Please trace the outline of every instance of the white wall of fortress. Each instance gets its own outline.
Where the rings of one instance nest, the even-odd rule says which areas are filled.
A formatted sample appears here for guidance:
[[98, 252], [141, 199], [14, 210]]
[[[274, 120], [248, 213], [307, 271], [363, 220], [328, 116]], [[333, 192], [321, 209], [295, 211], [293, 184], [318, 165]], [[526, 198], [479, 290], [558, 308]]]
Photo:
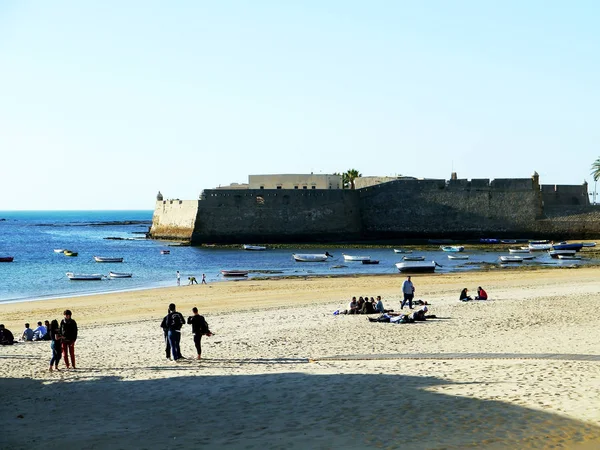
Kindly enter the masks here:
[[195, 224], [198, 210], [198, 200], [184, 200], [175, 199], [167, 200], [157, 201], [153, 216], [151, 232], [154, 238], [177, 239], [187, 240], [191, 239]]

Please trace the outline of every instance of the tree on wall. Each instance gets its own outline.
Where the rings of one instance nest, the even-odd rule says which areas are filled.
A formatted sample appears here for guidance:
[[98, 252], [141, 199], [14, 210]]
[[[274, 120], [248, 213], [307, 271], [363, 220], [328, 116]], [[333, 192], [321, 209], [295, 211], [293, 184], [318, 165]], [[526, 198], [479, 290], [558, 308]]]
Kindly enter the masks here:
[[342, 179], [344, 188], [349, 188], [353, 190], [355, 189], [355, 185], [354, 180], [357, 178], [363, 176], [355, 169], [350, 169], [342, 175]]
[[590, 173], [593, 177], [595, 184], [594, 188], [593, 201], [594, 205], [596, 202], [596, 187], [598, 179], [600, 179], [600, 156], [599, 158], [595, 160], [591, 167], [592, 172]]

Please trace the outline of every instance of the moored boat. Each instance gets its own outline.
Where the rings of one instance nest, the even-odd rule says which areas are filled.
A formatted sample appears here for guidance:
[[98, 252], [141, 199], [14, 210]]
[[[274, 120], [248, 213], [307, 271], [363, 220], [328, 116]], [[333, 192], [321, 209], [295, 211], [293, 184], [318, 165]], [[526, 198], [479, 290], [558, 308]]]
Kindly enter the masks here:
[[94, 260], [97, 262], [106, 263], [122, 263], [124, 258], [120, 257], [106, 257], [94, 256]]
[[395, 253], [405, 254], [409, 254], [413, 252], [412, 250], [404, 249], [393, 249]]
[[221, 270], [221, 274], [225, 277], [245, 277], [247, 276], [249, 272], [244, 270]]
[[546, 251], [552, 249], [552, 244], [550, 243], [529, 243], [528, 247], [530, 251]]
[[161, 250], [160, 253], [164, 255], [170, 254], [170, 250]]
[[65, 253], [63, 252], [67, 249], [54, 249], [54, 251], [53, 249], [54, 253], [59, 253], [57, 254], [63, 253]]
[[342, 254], [345, 261], [359, 261], [357, 262], [363, 261], [370, 260], [370, 256], [358, 256], [352, 255]]
[[105, 276], [101, 274], [76, 274], [71, 272], [67, 272], [66, 275], [69, 279], [69, 280], [76, 281], [80, 281], [101, 280]]
[[514, 254], [518, 253], [519, 254], [526, 253], [530, 253], [530, 251], [528, 247], [522, 247], [518, 249], [514, 249], [510, 248], [509, 251], [508, 249], [509, 253]]
[[460, 252], [464, 251], [464, 246], [441, 246], [440, 249], [446, 252]]
[[78, 252], [76, 252], [69, 250], [64, 250], [63, 254], [66, 256], [71, 257], [76, 257], [78, 256]]
[[112, 272], [113, 271], [109, 272], [109, 277], [112, 278], [130, 278], [132, 277], [132, 273], [126, 273]]
[[558, 255], [558, 259], [563, 260], [581, 260], [582, 258], [581, 256], [577, 255]]
[[0, 258], [0, 262], [12, 262], [14, 261], [14, 257], [12, 256], [3, 256], [1, 257]]
[[499, 258], [502, 263], [522, 263], [524, 259], [520, 256], [515, 256], [509, 255], [511, 256], [500, 256]]
[[412, 256], [404, 256], [403, 259], [405, 261], [424, 261], [425, 259], [425, 257], [423, 256], [416, 255]]
[[596, 242], [585, 242], [584, 244], [583, 242], [583, 247], [594, 247], [596, 246]]
[[465, 260], [469, 259], [469, 255], [454, 255], [450, 254], [446, 256], [448, 256], [448, 259], [453, 260]]
[[295, 261], [300, 262], [322, 262], [326, 261], [328, 257], [333, 257], [332, 255], [327, 252], [326, 252], [322, 254], [292, 254], [293, 257]]
[[245, 244], [241, 247], [245, 250], [252, 251], [262, 251], [266, 250], [266, 246], [248, 245]]
[[394, 264], [400, 272], [419, 273], [430, 272], [434, 272], [436, 267], [435, 261], [409, 261], [405, 262], [401, 262]]
[[562, 242], [558, 244], [553, 244], [552, 247], [555, 250], [571, 250], [578, 251], [582, 249], [583, 245], [583, 243], [572, 243]]
[[517, 243], [517, 240], [515, 239], [502, 239], [500, 242], [503, 244], [513, 244]]
[[362, 264], [379, 264], [379, 260], [374, 260], [368, 259], [370, 260], [362, 260]]
[[557, 259], [562, 255], [567, 256], [573, 256], [576, 254], [576, 250], [551, 250], [548, 252], [551, 257]]

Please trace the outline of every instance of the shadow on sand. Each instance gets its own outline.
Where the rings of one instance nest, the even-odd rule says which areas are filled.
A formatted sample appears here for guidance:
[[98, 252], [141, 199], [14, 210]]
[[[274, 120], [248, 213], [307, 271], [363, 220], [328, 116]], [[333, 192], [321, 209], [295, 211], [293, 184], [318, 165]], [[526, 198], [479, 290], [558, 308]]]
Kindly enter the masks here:
[[319, 375], [301, 373], [213, 376], [189, 376], [129, 381], [110, 376], [52, 382], [32, 379], [0, 379], [1, 423], [0, 448], [19, 449], [53, 443], [64, 448], [255, 448], [409, 448], [526, 448], [567, 447], [600, 436], [599, 427], [553, 414], [501, 402], [454, 396], [430, 391], [433, 387], [453, 384], [440, 378], [373, 374], [369, 375], [347, 374]]

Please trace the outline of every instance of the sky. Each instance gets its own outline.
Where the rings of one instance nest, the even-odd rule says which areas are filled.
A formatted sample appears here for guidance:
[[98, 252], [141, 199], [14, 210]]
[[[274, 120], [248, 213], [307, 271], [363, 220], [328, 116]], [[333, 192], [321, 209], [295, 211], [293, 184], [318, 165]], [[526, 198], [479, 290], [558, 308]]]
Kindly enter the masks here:
[[158, 190], [167, 198], [196, 199], [203, 189], [247, 181], [248, 174], [330, 173], [356, 169], [364, 175], [400, 175], [448, 179], [454, 170], [460, 178], [529, 178], [537, 170], [542, 184], [582, 184], [586, 179], [594, 190], [589, 166], [600, 156], [600, 27], [600, 3], [593, 1], [366, 1], [307, 0], [299, 2], [263, 1], [104, 1], [100, 2], [0, 0], [0, 171], [3, 189], [0, 210], [153, 209]]

